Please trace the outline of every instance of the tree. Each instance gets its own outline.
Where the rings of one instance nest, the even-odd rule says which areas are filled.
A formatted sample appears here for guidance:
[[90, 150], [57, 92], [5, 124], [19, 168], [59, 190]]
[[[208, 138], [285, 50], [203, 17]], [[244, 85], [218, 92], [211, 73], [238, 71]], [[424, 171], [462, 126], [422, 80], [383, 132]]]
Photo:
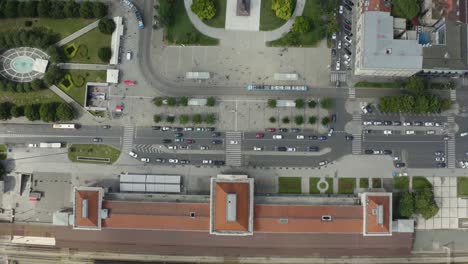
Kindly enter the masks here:
[[20, 106], [13, 105], [10, 110], [10, 112], [11, 116], [17, 118], [23, 116], [23, 108]]
[[24, 114], [25, 116], [28, 120], [33, 121], [38, 120], [40, 117], [38, 109], [39, 108], [35, 105], [26, 105], [24, 109]]
[[190, 117], [188, 115], [184, 114], [185, 115], [181, 115], [179, 118], [179, 123], [182, 124], [186, 124], [190, 121]]
[[192, 117], [192, 122], [195, 124], [200, 124], [202, 121], [203, 120], [201, 114], [194, 114]]
[[64, 73], [62, 69], [61, 69], [56, 65], [50, 65], [48, 69], [44, 76], [43, 81], [49, 86], [59, 81], [64, 77]]
[[24, 7], [24, 16], [27, 17], [36, 17], [37, 15], [37, 1], [26, 1]]
[[79, 11], [80, 15], [81, 18], [85, 18], [90, 19], [88, 18], [93, 18], [93, 4], [88, 0], [86, 1], [81, 3]]
[[295, 107], [298, 109], [303, 109], [305, 105], [305, 103], [303, 99], [296, 99], [295, 102]]
[[337, 20], [335, 16], [329, 14], [326, 26], [326, 31], [329, 36], [333, 35], [333, 34], [338, 32], [339, 30], [339, 28]]
[[92, 8], [93, 16], [96, 18], [102, 18], [102, 17], [106, 16], [107, 12], [107, 6], [103, 3], [99, 1], [95, 1], [93, 4]]
[[49, 11], [51, 8], [51, 4], [49, 0], [41, 0], [43, 1], [39, 1], [37, 8], [37, 13], [39, 17], [49, 17]]
[[321, 119], [323, 120], [321, 122], [323, 126], [328, 126], [329, 122], [330, 124], [330, 119], [328, 116]]
[[203, 20], [208, 19], [212, 19], [216, 14], [216, 8], [214, 4], [213, 0], [194, 0], [191, 6], [191, 10], [201, 19]]
[[414, 213], [414, 199], [412, 194], [408, 192], [403, 192], [405, 193], [402, 193], [400, 198], [399, 200], [399, 204], [398, 209], [399, 207], [399, 212], [400, 216], [407, 218], [413, 215]]
[[51, 122], [56, 121], [56, 107], [54, 103], [44, 103], [40, 105], [39, 110], [40, 119], [45, 122]]
[[314, 100], [312, 100], [308, 102], [309, 109], [310, 108], [315, 108], [317, 104], [318, 103]]
[[419, 95], [421, 96], [415, 96], [415, 101], [413, 109], [413, 112], [416, 113], [420, 114], [429, 112], [428, 111], [429, 105], [429, 103], [426, 96]]
[[70, 18], [75, 18], [80, 16], [80, 5], [74, 0], [69, 0], [65, 3], [64, 8], [64, 13], [65, 17]]
[[185, 106], [189, 105], [188, 104], [188, 98], [184, 96], [185, 97], [181, 97], [180, 100], [180, 105]]
[[163, 98], [161, 97], [157, 97], [153, 99], [154, 104], [158, 107], [161, 107], [163, 104]]
[[208, 124], [214, 124], [216, 122], [216, 118], [215, 114], [208, 114], [205, 118], [204, 122], [205, 121]]
[[413, 19], [415, 17], [419, 14], [420, 10], [420, 1], [412, 0], [393, 0], [392, 3], [392, 14], [397, 17], [405, 18], [409, 20]]
[[309, 32], [311, 24], [308, 18], [304, 16], [297, 16], [295, 19], [291, 30], [294, 32], [303, 34]]
[[171, 115], [170, 115], [166, 117], [166, 122], [170, 123], [174, 123], [175, 121], [175, 116]]
[[12, 107], [11, 103], [7, 102], [2, 102], [4, 103], [0, 103], [0, 120], [6, 120], [11, 119], [11, 107]]
[[8, 18], [13, 18], [18, 16], [18, 2], [16, 1], [7, 1], [5, 6], [4, 9], [3, 14]]
[[316, 118], [315, 116], [310, 116], [308, 120], [309, 124], [313, 125], [316, 124], [317, 119]]
[[153, 117], [153, 121], [156, 123], [160, 123], [162, 120], [162, 119], [161, 115], [155, 114]]
[[208, 100], [207, 101], [206, 106], [212, 107], [215, 106], [216, 102], [216, 99], [214, 97], [210, 97], [206, 99]]
[[6, 171], [4, 166], [1, 162], [0, 164], [0, 180], [4, 181], [2, 180], [4, 180], [4, 176], [6, 175]]
[[98, 56], [101, 60], [102, 61], [108, 63], [110, 60], [112, 56], [112, 51], [110, 47], [100, 47], [98, 51]]
[[276, 121], [277, 121], [275, 117], [270, 117], [269, 120], [270, 123], [276, 123]]
[[290, 123], [290, 119], [288, 117], [284, 117], [282, 120], [283, 123], [285, 124], [289, 124]]
[[415, 193], [415, 199], [414, 204], [415, 208], [415, 212], [420, 214], [422, 215], [424, 219], [429, 219], [436, 215], [439, 209], [437, 205], [434, 200], [433, 193], [431, 189], [424, 189]]
[[64, 1], [53, 1], [50, 6], [51, 8], [48, 13], [49, 13], [49, 17], [57, 19], [59, 18], [63, 18]]
[[174, 0], [162, 0], [158, 1], [158, 5], [155, 6], [156, 13], [155, 18], [158, 22], [160, 27], [164, 27], [168, 26], [171, 22], [173, 17], [173, 6]]
[[31, 86], [32, 90], [36, 91], [40, 90], [44, 88], [44, 84], [41, 79], [36, 79], [31, 82]]
[[55, 63], [58, 63], [63, 61], [63, 58], [61, 52], [57, 47], [52, 45], [47, 48], [46, 53], [50, 56], [50, 60]]
[[419, 77], [415, 76], [408, 79], [407, 83], [405, 85], [405, 89], [410, 93], [415, 96], [424, 95], [427, 93], [426, 88], [427, 88], [427, 84], [425, 80], [421, 77]]
[[56, 109], [56, 118], [61, 121], [69, 121], [74, 119], [75, 117], [75, 112], [73, 108], [70, 104], [66, 103], [60, 103]]
[[113, 19], [105, 18], [101, 18], [103, 19], [100, 19], [98, 26], [100, 32], [104, 34], [109, 34], [109, 35], [113, 33], [116, 27], [115, 22], [114, 23]]
[[296, 125], [302, 125], [304, 122], [304, 117], [299, 115], [297, 116], [296, 116], [294, 120]]
[[320, 103], [321, 107], [325, 109], [329, 109], [333, 107], [333, 100], [330, 98], [324, 98], [324, 99], [320, 101]]
[[442, 99], [440, 102], [440, 111], [445, 111], [450, 110], [450, 109], [452, 105], [452, 101], [449, 99]]
[[177, 104], [177, 99], [173, 97], [169, 97], [168, 99], [167, 97], [167, 102], [168, 106], [175, 107]]
[[293, 1], [291, 0], [273, 0], [272, 3], [272, 8], [275, 12], [276, 16], [284, 20], [289, 20], [292, 14], [293, 10]]
[[269, 99], [267, 103], [268, 107], [271, 108], [276, 108], [277, 104], [277, 100], [273, 99]]

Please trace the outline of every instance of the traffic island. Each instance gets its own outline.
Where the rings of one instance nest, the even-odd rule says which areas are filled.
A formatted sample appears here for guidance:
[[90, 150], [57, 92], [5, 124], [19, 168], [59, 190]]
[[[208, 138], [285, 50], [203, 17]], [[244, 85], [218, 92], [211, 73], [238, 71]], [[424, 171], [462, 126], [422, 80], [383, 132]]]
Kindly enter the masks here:
[[108, 145], [98, 144], [73, 144], [68, 151], [68, 155], [69, 159], [73, 162], [78, 162], [100, 164], [113, 164], [119, 157], [121, 152], [117, 149], [113, 147]]

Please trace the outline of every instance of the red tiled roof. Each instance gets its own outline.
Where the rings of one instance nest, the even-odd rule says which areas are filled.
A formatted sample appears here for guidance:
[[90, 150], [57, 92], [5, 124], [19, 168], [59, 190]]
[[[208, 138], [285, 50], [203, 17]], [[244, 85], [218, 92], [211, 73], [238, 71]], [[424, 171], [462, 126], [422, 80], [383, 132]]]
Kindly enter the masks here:
[[[75, 204], [76, 208], [75, 217], [75, 226], [80, 227], [98, 227], [99, 201], [99, 191], [76, 191], [76, 199]], [[87, 218], [82, 218], [82, 202], [84, 199], [88, 199], [88, 213]]]
[[[249, 225], [249, 183], [228, 183], [218, 182], [215, 189], [214, 222], [214, 230], [217, 231], [227, 230], [228, 231], [248, 231]], [[227, 199], [227, 194], [232, 193], [237, 194], [236, 209], [236, 222], [227, 222], [227, 209], [226, 205]]]
[[[368, 233], [390, 233], [390, 196], [374, 196], [368, 195], [367, 197], [366, 220], [367, 221], [366, 225], [366, 229]], [[383, 221], [384, 219], [383, 225], [378, 225], [378, 218], [376, 214], [373, 214], [373, 210], [377, 210], [379, 204], [383, 206]]]
[[385, 0], [368, 0], [368, 5], [362, 5], [362, 12], [371, 11], [392, 12], [391, 11], [391, 5], [385, 5]]

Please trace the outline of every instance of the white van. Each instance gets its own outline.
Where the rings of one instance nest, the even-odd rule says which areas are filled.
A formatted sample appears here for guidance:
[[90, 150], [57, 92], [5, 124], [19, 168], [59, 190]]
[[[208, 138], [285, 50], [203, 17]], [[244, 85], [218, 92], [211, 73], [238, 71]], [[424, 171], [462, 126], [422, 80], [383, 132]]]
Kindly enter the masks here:
[[129, 60], [133, 59], [132, 58], [132, 54], [131, 51], [127, 51], [126, 55], [126, 59]]

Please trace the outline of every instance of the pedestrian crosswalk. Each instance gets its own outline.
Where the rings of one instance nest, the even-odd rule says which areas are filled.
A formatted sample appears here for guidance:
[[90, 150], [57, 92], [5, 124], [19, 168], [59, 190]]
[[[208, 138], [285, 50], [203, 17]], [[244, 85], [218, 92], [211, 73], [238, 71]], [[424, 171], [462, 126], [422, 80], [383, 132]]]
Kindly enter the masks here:
[[450, 91], [450, 98], [452, 101], [456, 101], [456, 91], [457, 90], [453, 89], [451, 90]]
[[447, 143], [447, 167], [450, 168], [455, 168], [456, 162], [456, 158], [455, 139], [455, 134], [453, 133], [448, 133], [449, 139]]
[[356, 97], [356, 92], [355, 88], [351, 87], [348, 91], [349, 99], [355, 99]]
[[134, 150], [138, 152], [145, 153], [162, 153], [165, 151], [162, 151], [162, 147], [161, 145], [157, 145], [139, 144], [135, 144], [133, 147]]
[[242, 134], [243, 133], [235, 131], [237, 132], [226, 132], [226, 146], [225, 150], [226, 156], [226, 165], [231, 166], [242, 166], [242, 153], [241, 146]]
[[134, 137], [134, 132], [135, 128], [132, 126], [125, 126], [124, 129], [124, 131], [122, 145], [122, 151], [123, 153], [127, 153], [132, 150], [133, 143]]
[[346, 82], [346, 72], [332, 72], [330, 76], [331, 83], [335, 83], [336, 81], [345, 82]]
[[352, 145], [352, 154], [355, 155], [360, 155], [362, 152], [362, 135], [360, 134], [353, 134], [354, 140], [353, 138]]
[[362, 115], [360, 114], [354, 114], [352, 115], [352, 119], [353, 121], [357, 121], [361, 122], [362, 120]]

